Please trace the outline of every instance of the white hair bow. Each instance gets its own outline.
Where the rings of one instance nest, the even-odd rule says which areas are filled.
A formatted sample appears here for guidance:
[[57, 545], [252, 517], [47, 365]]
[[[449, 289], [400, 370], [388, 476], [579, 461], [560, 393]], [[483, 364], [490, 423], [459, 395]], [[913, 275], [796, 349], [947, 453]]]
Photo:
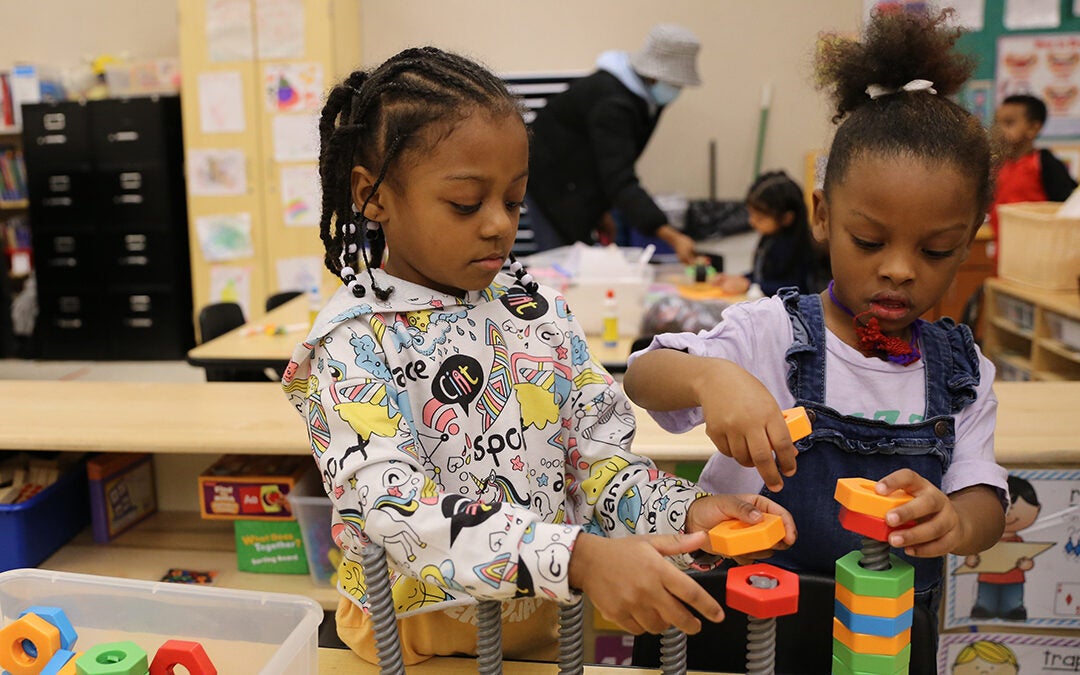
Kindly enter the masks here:
[[877, 84], [871, 84], [865, 90], [868, 95], [873, 101], [883, 96], [899, 93], [901, 91], [913, 92], [918, 91], [926, 91], [931, 94], [936, 94], [937, 92], [933, 87], [933, 82], [925, 79], [915, 79], [905, 84], [899, 89], [885, 87]]

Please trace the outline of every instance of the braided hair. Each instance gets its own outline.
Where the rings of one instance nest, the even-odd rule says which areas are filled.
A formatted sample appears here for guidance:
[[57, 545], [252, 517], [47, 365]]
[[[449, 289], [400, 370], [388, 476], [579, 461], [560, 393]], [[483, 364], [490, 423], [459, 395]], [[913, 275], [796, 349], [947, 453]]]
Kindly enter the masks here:
[[[947, 26], [952, 11], [913, 13], [906, 12], [874, 13], [861, 40], [832, 36], [823, 41], [816, 58], [817, 86], [830, 91], [835, 107], [833, 122], [839, 124], [828, 155], [823, 188], [827, 196], [833, 187], [843, 181], [853, 161], [868, 154], [918, 157], [932, 163], [949, 163], [974, 180], [979, 213], [985, 213], [992, 199], [993, 159], [987, 136], [978, 119], [948, 97], [958, 92], [974, 70], [974, 59], [952, 50], [962, 31]], [[918, 79], [932, 82], [932, 91], [903, 91], [904, 85]], [[874, 98], [866, 90], [873, 84], [892, 93]]]
[[[320, 234], [325, 250], [324, 265], [347, 285], [356, 297], [363, 297], [366, 291], [355, 275], [362, 259], [376, 297], [385, 301], [394, 289], [378, 287], [371, 269], [382, 264], [386, 241], [382, 227], [362, 217], [367, 205], [385, 179], [396, 186], [393, 169], [407, 157], [421, 156], [475, 110], [482, 109], [497, 114], [521, 113], [520, 102], [510, 94], [502, 80], [477, 63], [462, 56], [428, 46], [403, 50], [371, 71], [356, 70], [330, 91], [319, 120], [320, 148], [319, 168], [322, 187]], [[371, 191], [358, 209], [352, 198], [352, 169], [358, 165], [378, 170]], [[511, 268], [521, 285], [533, 294], [537, 286], [523, 266], [511, 256]], [[423, 133], [435, 124], [443, 125], [440, 134]]]

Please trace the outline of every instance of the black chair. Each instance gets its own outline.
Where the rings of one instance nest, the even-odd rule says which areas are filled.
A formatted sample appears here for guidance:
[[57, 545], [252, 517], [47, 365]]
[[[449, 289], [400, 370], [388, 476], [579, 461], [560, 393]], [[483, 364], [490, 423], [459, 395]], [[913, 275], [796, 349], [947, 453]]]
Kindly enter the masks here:
[[[802, 573], [800, 577], [799, 608], [797, 614], [776, 618], [776, 673], [783, 675], [818, 675], [832, 672], [832, 639], [835, 595], [835, 580], [830, 576]], [[720, 599], [725, 611], [725, 619], [717, 625], [703, 619], [703, 629], [698, 634], [687, 637], [687, 665], [689, 669], [716, 672], [746, 672], [747, 616], [729, 608], [724, 601], [727, 570], [723, 568], [692, 575], [713, 597]], [[936, 622], [922, 607], [916, 607], [911, 637], [912, 647], [910, 673], [934, 673], [935, 667]], [[645, 634], [634, 638], [633, 666], [657, 668], [660, 662], [660, 635]]]
[[[239, 304], [232, 302], [220, 302], [204, 306], [200, 311], [198, 317], [199, 330], [202, 342], [209, 341], [243, 325], [245, 321], [243, 311]], [[248, 368], [228, 366], [204, 366], [207, 381], [270, 381], [262, 368]]]
[[265, 309], [268, 312], [285, 303], [303, 294], [303, 291], [285, 291], [276, 293], [268, 297], [265, 304]]

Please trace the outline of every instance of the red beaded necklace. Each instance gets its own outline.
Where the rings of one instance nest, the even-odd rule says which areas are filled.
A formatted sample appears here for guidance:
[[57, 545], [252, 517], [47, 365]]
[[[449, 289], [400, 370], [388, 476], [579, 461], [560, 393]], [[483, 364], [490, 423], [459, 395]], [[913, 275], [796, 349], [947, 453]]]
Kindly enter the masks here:
[[911, 342], [906, 342], [897, 336], [886, 336], [881, 332], [878, 319], [868, 310], [857, 315], [840, 301], [834, 292], [834, 282], [830, 281], [828, 288], [829, 297], [834, 304], [852, 317], [860, 351], [869, 356], [874, 356], [905, 366], [911, 365], [922, 357], [917, 345], [920, 334], [919, 322], [917, 319], [911, 326]]

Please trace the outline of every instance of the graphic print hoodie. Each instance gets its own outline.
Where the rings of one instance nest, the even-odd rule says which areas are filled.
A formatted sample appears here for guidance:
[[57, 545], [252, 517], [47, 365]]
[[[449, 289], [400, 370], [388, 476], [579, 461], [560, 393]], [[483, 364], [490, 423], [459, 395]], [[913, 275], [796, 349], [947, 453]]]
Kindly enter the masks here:
[[576, 537], [582, 530], [608, 536], [680, 532], [689, 503], [702, 493], [693, 484], [657, 470], [652, 461], [629, 452], [636, 424], [629, 401], [609, 374], [591, 358], [584, 334], [561, 296], [546, 287], [531, 295], [503, 273], [486, 289], [455, 298], [375, 271], [381, 286], [396, 288], [386, 303], [370, 292], [358, 299], [342, 286], [319, 314], [306, 340], [297, 347], [282, 382], [287, 395], [306, 421], [312, 451], [335, 510], [333, 536], [343, 552], [338, 589], [366, 609], [366, 587], [360, 565], [360, 549], [370, 539], [387, 550], [396, 609], [400, 615], [493, 599], [537, 596], [567, 603], [577, 598], [568, 584], [568, 561]]

